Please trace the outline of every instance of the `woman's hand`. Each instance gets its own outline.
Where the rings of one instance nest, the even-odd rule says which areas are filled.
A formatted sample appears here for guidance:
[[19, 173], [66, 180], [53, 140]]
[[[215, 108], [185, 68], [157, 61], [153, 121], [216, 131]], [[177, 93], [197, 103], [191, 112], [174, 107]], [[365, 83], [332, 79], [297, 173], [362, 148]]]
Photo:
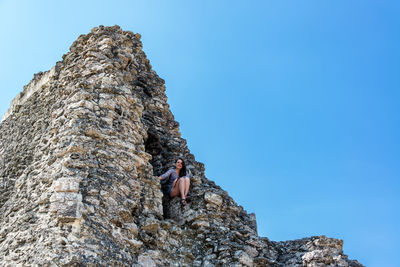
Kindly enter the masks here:
[[171, 187], [175, 187], [176, 184], [179, 179], [180, 178], [176, 178], [173, 183], [173, 186]]

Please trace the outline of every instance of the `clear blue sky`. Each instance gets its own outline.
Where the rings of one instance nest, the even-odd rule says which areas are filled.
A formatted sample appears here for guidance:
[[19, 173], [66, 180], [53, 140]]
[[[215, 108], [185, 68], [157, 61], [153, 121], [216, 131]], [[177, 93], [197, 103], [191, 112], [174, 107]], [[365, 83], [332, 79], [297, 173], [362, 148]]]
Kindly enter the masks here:
[[181, 122], [181, 130], [197, 160], [205, 163], [207, 177], [226, 189], [233, 198], [249, 212], [256, 212], [260, 235], [275, 240], [285, 240], [323, 234], [343, 239], [345, 253], [367, 266], [385, 267], [400, 266], [398, 260], [400, 233], [399, 227], [400, 217], [400, 80], [400, 1], [334, 0], [196, 1], [31, 1], [0, 0], [0, 71], [1, 91], [0, 114], [4, 113], [12, 100], [33, 77], [34, 72], [49, 70], [61, 57], [80, 34], [85, 34], [98, 25], [120, 25], [123, 29], [141, 33], [145, 51], [154, 69], [166, 82], [169, 103], [177, 121]]

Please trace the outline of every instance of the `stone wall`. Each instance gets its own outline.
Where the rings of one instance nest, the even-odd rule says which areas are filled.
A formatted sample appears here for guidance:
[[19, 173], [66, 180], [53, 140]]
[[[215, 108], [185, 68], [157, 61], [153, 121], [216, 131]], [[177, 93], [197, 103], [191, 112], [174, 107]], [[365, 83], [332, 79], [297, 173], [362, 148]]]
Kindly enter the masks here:
[[[196, 161], [179, 132], [179, 126], [168, 106], [164, 82], [153, 70], [143, 51], [139, 34], [121, 30], [118, 26], [110, 27], [99, 26], [88, 34], [80, 36], [60, 62], [50, 71], [37, 76], [16, 99], [0, 125], [0, 194], [0, 259], [1, 265], [48, 266], [86, 265], [91, 266], [322, 266], [362, 266], [354, 261], [349, 261], [343, 253], [341, 241], [322, 236], [294, 241], [274, 242], [258, 236], [255, 215], [249, 214], [230, 197], [227, 192], [205, 177], [203, 164]], [[181, 206], [178, 199], [163, 198], [157, 176], [166, 171], [178, 157], [183, 157], [191, 174], [191, 186], [188, 205]]]
[[10, 107], [2, 117], [1, 121], [4, 121], [10, 114], [14, 112], [18, 112], [21, 105], [23, 105], [32, 95], [33, 94], [39, 90], [47, 83], [49, 83], [50, 80], [55, 73], [55, 67], [54, 67], [49, 71], [42, 73], [44, 72], [42, 72], [35, 74], [33, 79], [28, 85], [24, 86], [24, 88], [23, 92], [19, 94], [16, 98], [14, 98], [10, 105]]

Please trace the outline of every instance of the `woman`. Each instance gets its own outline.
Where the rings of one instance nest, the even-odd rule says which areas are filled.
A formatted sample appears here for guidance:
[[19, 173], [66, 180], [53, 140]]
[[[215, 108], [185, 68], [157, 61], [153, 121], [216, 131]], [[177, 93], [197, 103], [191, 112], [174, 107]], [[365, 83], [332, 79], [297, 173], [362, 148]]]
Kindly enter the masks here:
[[169, 185], [168, 190], [168, 195], [171, 197], [180, 196], [182, 205], [186, 205], [186, 200], [190, 185], [190, 180], [188, 175], [186, 171], [186, 166], [184, 161], [179, 157], [175, 164], [175, 169], [171, 169], [164, 174], [158, 177], [160, 180], [169, 179], [168, 182]]

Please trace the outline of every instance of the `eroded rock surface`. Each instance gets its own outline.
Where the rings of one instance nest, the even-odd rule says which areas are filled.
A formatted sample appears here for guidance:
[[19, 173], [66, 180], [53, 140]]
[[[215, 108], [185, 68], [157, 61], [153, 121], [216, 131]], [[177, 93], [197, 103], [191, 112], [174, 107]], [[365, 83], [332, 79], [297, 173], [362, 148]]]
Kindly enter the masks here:
[[[196, 161], [179, 132], [179, 126], [169, 108], [163, 80], [154, 72], [142, 49], [140, 35], [114, 27], [99, 26], [86, 35], [81, 35], [52, 70], [38, 74], [13, 102], [9, 110], [3, 117], [0, 127], [0, 258], [1, 266], [82, 266], [361, 266], [358, 262], [347, 259], [342, 250], [342, 241], [321, 236], [292, 241], [274, 242], [257, 235], [255, 215], [249, 214], [223, 190], [205, 177], [203, 164]], [[189, 204], [182, 207], [177, 199], [163, 198], [157, 176], [166, 171], [178, 156], [186, 160], [192, 179]]]

